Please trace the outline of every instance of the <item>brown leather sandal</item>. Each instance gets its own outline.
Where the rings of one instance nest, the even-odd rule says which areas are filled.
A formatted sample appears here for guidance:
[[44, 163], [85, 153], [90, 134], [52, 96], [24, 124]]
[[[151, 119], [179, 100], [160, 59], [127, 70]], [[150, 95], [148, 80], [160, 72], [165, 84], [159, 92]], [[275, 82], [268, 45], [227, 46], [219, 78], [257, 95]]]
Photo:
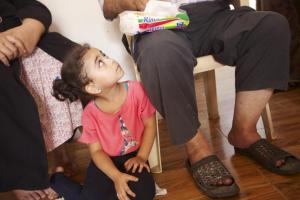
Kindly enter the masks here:
[[[194, 180], [199, 188], [208, 196], [214, 198], [221, 198], [233, 196], [239, 194], [239, 187], [235, 182], [232, 176], [216, 155], [211, 155], [199, 161], [192, 165], [190, 163], [187, 159], [186, 165]], [[227, 178], [232, 178], [232, 185], [216, 185], [220, 180], [224, 180]]]
[[[295, 174], [300, 173], [300, 160], [298, 159], [294, 156], [287, 152], [272, 144], [268, 141], [265, 139], [260, 139], [249, 147], [244, 149], [238, 148], [235, 147], [235, 152], [248, 157], [254, 160], [262, 166], [268, 170], [274, 173], [281, 175], [291, 175]], [[280, 160], [284, 160], [286, 162], [285, 163], [278, 167], [276, 166], [276, 162]]]

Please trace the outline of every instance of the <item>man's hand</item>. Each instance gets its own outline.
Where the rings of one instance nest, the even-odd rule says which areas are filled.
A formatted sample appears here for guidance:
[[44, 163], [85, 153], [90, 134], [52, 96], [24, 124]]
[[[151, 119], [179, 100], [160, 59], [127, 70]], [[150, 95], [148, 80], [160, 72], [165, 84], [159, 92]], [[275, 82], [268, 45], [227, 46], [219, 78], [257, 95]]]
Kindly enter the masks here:
[[149, 0], [121, 0], [123, 1], [118, 1], [121, 6], [121, 8], [124, 10], [122, 11], [126, 10], [143, 11], [145, 8], [148, 1]]
[[146, 162], [145, 160], [138, 156], [132, 158], [127, 160], [124, 165], [127, 171], [128, 171], [132, 169], [132, 173], [135, 173], [138, 168], [138, 172], [141, 173], [143, 169], [143, 167], [144, 169], [145, 167], [150, 174], [150, 168]]
[[122, 12], [126, 10], [141, 11], [143, 11], [145, 8], [148, 1], [149, 0], [104, 0], [103, 11], [105, 19], [106, 18], [111, 20], [115, 18]]
[[120, 173], [113, 179], [115, 187], [116, 193], [117, 191], [117, 196], [119, 200], [130, 200], [128, 196], [129, 195], [133, 197], [135, 197], [135, 193], [129, 188], [128, 183], [130, 181], [138, 182], [138, 178], [135, 177], [125, 173]]

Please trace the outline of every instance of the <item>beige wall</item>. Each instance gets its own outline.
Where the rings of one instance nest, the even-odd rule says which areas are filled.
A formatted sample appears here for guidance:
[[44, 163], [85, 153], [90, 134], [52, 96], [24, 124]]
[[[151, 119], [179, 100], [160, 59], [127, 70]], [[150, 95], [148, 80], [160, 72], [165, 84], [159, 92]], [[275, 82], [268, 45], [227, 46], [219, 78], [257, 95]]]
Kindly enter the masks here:
[[242, 6], [243, 5], [249, 6], [255, 9], [256, 9], [256, 0], [242, 0], [240, 1]]
[[53, 17], [53, 24], [50, 28], [50, 30], [57, 31], [79, 43], [88, 43], [104, 51], [108, 55], [116, 59], [125, 69], [126, 73], [124, 79], [134, 79], [132, 68], [133, 63], [131, 57], [127, 53], [121, 42], [121, 34], [118, 27], [118, 21], [110, 22], [104, 19], [97, 0], [86, 0], [88, 1], [80, 0], [39, 0], [42, 2], [50, 9]]
[[[118, 27], [118, 22], [117, 20], [110, 22], [104, 19], [102, 12], [98, 4], [98, 0], [89, 0], [85, 1], [81, 0], [39, 0], [42, 2], [50, 9], [53, 17], [53, 24], [50, 30], [57, 31], [79, 43], [88, 43], [104, 51], [108, 55], [116, 59], [123, 67], [126, 73], [124, 79], [134, 79], [134, 74], [132, 69], [133, 63], [132, 59], [127, 53], [121, 42], [121, 34]], [[249, 0], [241, 0], [241, 5], [249, 5]]]
[[249, 0], [241, 0], [241, 5], [249, 5]]

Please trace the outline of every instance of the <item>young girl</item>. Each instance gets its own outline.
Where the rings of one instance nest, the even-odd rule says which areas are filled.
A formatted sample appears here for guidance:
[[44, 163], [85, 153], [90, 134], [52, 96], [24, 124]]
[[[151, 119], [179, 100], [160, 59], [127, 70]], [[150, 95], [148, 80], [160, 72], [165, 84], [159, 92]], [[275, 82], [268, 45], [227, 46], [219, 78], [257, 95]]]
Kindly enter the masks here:
[[66, 59], [61, 70], [61, 79], [54, 80], [53, 89], [53, 94], [57, 99], [62, 100], [69, 99], [71, 102], [79, 98], [84, 99], [89, 99], [90, 101], [84, 109], [82, 118], [83, 132], [79, 141], [87, 144], [92, 160], [88, 168], [86, 179], [83, 186], [70, 181], [60, 172], [56, 173], [52, 178], [52, 188], [67, 200], [75, 200], [79, 199], [90, 200], [97, 200], [101, 199], [108, 200], [127, 200], [131, 199], [140, 200], [153, 200], [155, 193], [155, 185], [147, 161], [156, 133], [155, 110], [147, 97], [141, 84], [135, 81], [119, 82], [124, 73], [120, 65], [97, 49], [91, 48], [87, 45], [83, 45], [75, 48], [73, 51]]

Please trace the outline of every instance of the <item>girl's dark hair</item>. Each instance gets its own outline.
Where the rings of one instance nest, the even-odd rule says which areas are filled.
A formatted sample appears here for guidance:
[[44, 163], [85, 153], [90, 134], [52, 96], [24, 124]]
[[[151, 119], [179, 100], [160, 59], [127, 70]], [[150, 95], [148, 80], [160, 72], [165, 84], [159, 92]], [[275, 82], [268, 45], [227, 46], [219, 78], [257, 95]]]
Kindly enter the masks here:
[[71, 102], [75, 101], [79, 99], [85, 101], [94, 98], [87, 93], [86, 94], [84, 87], [91, 81], [87, 77], [85, 73], [82, 69], [84, 64], [83, 61], [83, 57], [90, 48], [88, 44], [79, 45], [72, 49], [70, 53], [66, 57], [62, 66], [61, 71], [61, 78], [57, 78], [57, 79], [53, 81], [53, 91], [52, 95], [58, 100], [63, 101], [67, 99], [71, 101]]

